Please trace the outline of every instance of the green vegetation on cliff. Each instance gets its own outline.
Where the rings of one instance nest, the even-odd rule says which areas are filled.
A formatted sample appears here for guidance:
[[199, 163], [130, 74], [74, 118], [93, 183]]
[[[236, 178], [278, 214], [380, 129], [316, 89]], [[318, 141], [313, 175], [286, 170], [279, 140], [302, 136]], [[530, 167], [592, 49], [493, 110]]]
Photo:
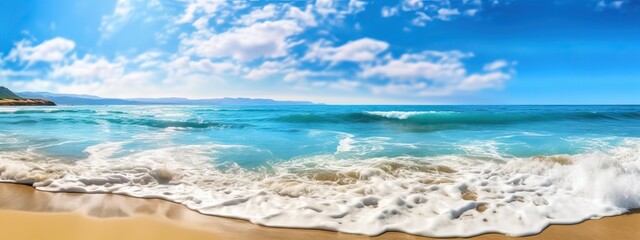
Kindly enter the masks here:
[[0, 85], [0, 106], [53, 106], [57, 105], [53, 102], [48, 100], [31, 98], [22, 98], [17, 95], [7, 88]]
[[2, 86], [0, 86], [0, 99], [20, 99], [20, 97], [7, 88]]

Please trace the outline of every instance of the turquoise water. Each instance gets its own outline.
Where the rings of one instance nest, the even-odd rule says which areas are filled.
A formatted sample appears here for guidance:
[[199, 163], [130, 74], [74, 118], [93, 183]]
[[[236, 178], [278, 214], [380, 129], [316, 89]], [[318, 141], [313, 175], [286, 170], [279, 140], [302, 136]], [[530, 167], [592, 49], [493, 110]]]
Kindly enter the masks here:
[[[591, 151], [601, 145], [594, 145], [594, 140], [614, 143], [623, 137], [640, 137], [640, 106], [274, 106], [74, 106], [70, 107], [9, 109], [0, 110], [0, 134], [12, 142], [1, 142], [0, 151], [29, 148], [46, 155], [76, 159], [88, 157], [83, 149], [101, 142], [136, 140], [124, 146], [122, 154], [171, 145], [214, 143], [248, 146], [240, 152], [228, 152], [211, 160], [213, 164], [234, 163], [246, 168], [266, 166], [271, 162], [285, 161], [306, 156], [335, 153], [341, 140], [348, 138], [354, 139], [354, 151], [343, 151], [344, 154], [371, 157], [390, 156], [431, 156], [469, 153], [469, 147], [478, 144], [491, 144], [491, 150], [499, 154], [521, 157], [541, 155], [572, 154]], [[141, 136], [171, 131], [161, 139], [136, 139]]]
[[[593, 217], [619, 214], [640, 205], [640, 188], [625, 181], [640, 181], [640, 106], [342, 106], [313, 105], [309, 106], [72, 106], [0, 108], [0, 180], [27, 183], [48, 191], [112, 192], [136, 196], [166, 198], [207, 214], [244, 218], [263, 225], [318, 228], [374, 235], [389, 229], [430, 236], [467, 236], [488, 231], [498, 231], [517, 235], [535, 233], [548, 224], [574, 222]], [[481, 205], [502, 210], [492, 214], [473, 210]], [[463, 199], [458, 195], [470, 190], [478, 196], [476, 200]], [[510, 216], [519, 211], [526, 219], [515, 225]], [[404, 202], [415, 202], [412, 206], [390, 204], [399, 199]], [[346, 218], [371, 220], [345, 224]], [[477, 222], [488, 215], [495, 221]], [[446, 222], [451, 228], [434, 227]], [[551, 157], [563, 157], [567, 161], [555, 161]]]

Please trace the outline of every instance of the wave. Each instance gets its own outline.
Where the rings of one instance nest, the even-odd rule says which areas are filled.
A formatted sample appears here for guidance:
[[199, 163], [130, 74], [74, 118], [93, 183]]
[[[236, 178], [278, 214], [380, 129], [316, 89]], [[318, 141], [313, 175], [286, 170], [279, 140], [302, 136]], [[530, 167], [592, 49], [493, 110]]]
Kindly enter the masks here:
[[531, 158], [502, 158], [497, 161], [487, 161], [463, 155], [451, 155], [432, 157], [339, 158], [335, 155], [316, 155], [273, 164], [270, 168], [250, 170], [232, 166], [223, 170], [209, 164], [209, 155], [241, 147], [228, 145], [184, 145], [147, 150], [127, 155], [118, 154], [125, 142], [103, 143], [87, 148], [88, 157], [72, 164], [50, 160], [31, 152], [0, 152], [0, 181], [30, 184], [41, 190], [73, 192], [108, 192], [140, 197], [162, 198], [182, 204], [201, 213], [245, 219], [257, 224], [278, 227], [315, 228], [376, 236], [386, 231], [397, 231], [433, 237], [465, 237], [491, 232], [497, 232], [518, 236], [538, 233], [550, 224], [576, 223], [591, 218], [621, 214], [632, 208], [640, 208], [640, 185], [634, 183], [640, 181], [640, 139], [626, 139], [618, 146], [612, 146], [606, 150], [572, 155], [539, 156]]
[[216, 129], [239, 128], [244, 128], [251, 125], [245, 124], [231, 123], [199, 120], [195, 119], [185, 120], [168, 120], [150, 119], [118, 118], [88, 119], [78, 118], [41, 118], [37, 120], [28, 119], [9, 122], [10, 124], [17, 125], [29, 125], [41, 123], [55, 123], [100, 125], [103, 121], [111, 124], [134, 125], [144, 126], [154, 128], [160, 128], [164, 129], [168, 128], [181, 129]]
[[243, 128], [249, 126], [248, 124], [230, 123], [225, 122], [207, 121], [199, 119], [179, 120], [170, 120], [148, 119], [124, 118], [107, 118], [106, 121], [110, 123], [116, 124], [131, 125], [138, 125], [150, 127], [155, 128], [167, 128], [190, 129], [196, 129], [225, 128]]
[[413, 116], [423, 115], [434, 114], [440, 114], [457, 113], [455, 112], [431, 111], [370, 111], [365, 113], [368, 113], [366, 114], [381, 116], [386, 118], [403, 120]]
[[285, 122], [296, 123], [374, 123], [378, 122], [397, 123], [419, 125], [440, 125], [463, 124], [467, 125], [488, 124], [508, 124], [532, 122], [547, 121], [578, 120], [613, 120], [640, 119], [640, 112], [575, 112], [525, 113], [469, 112], [435, 111], [371, 111], [369, 112], [341, 113], [342, 114], [294, 114], [277, 117], [276, 120]]
[[17, 109], [13, 108], [15, 109], [0, 109], [0, 115], [3, 114], [11, 115], [18, 114], [36, 114], [41, 113], [45, 114], [64, 113], [76, 113], [91, 114], [96, 113], [96, 111], [87, 109], [52, 109], [48, 108], [36, 109], [21, 109], [17, 108]]

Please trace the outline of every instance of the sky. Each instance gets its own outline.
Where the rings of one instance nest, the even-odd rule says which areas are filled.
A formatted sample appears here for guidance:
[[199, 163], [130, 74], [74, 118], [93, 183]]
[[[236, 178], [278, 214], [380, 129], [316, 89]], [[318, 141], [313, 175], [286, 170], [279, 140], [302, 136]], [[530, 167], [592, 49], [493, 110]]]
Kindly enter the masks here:
[[231, 0], [114, 0], [92, 1], [68, 0], [24, 0], [20, 1], [0, 1], [0, 84], [16, 91], [42, 91], [124, 98], [149, 97], [180, 97], [193, 98], [244, 97], [310, 101], [335, 104], [640, 104], [640, 0], [634, 0], [334, 0]]

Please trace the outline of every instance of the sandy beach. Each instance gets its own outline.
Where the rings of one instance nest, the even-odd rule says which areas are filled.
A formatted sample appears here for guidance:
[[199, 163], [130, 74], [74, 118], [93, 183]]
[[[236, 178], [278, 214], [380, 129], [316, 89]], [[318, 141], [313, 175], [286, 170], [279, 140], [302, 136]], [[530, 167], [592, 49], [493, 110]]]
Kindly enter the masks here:
[[[258, 226], [245, 221], [204, 215], [192, 211], [181, 205], [158, 199], [142, 199], [110, 194], [53, 193], [37, 191], [28, 186], [12, 184], [0, 184], [0, 230], [4, 239], [18, 240], [23, 239], [161, 239], [333, 239], [355, 240], [360, 239], [373, 239], [384, 240], [391, 239], [406, 240], [433, 239], [398, 233], [388, 233], [375, 237], [370, 237], [319, 230], [285, 229]], [[516, 238], [498, 234], [486, 234], [468, 239], [640, 239], [640, 215], [637, 211], [626, 215], [586, 221], [575, 225], [553, 225], [538, 235]]]

